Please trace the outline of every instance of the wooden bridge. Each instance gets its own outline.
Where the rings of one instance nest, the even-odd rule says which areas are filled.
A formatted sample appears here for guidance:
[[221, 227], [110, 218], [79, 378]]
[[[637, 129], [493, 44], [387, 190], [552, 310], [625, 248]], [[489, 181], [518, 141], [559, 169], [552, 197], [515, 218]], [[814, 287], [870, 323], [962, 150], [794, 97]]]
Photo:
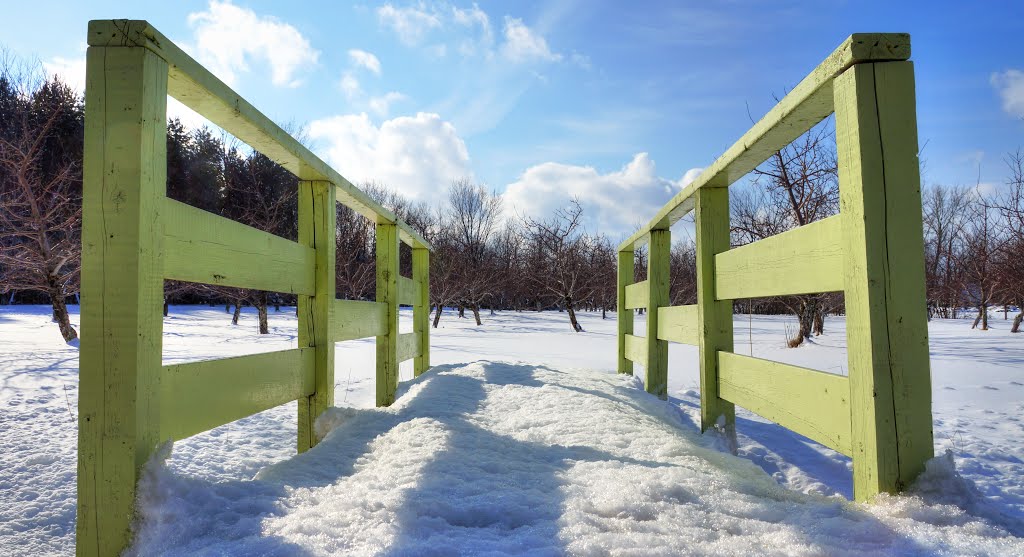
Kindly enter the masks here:
[[[383, 406], [394, 402], [400, 361], [415, 359], [415, 375], [429, 370], [429, 244], [406, 223], [368, 197], [144, 21], [90, 21], [87, 62], [77, 538], [78, 555], [116, 555], [129, 543], [139, 472], [160, 443], [189, 436], [293, 400], [298, 400], [298, 451], [314, 446], [313, 420], [334, 403], [334, 342], [374, 336], [377, 348], [376, 402]], [[676, 196], [645, 226], [619, 247], [619, 372], [631, 374], [634, 361], [645, 367], [647, 391], [666, 397], [668, 340], [700, 345], [702, 430], [717, 425], [732, 433], [734, 404], [740, 405], [853, 457], [857, 499], [906, 487], [932, 453], [930, 399], [913, 76], [908, 35], [853, 35], [692, 184]], [[168, 94], [292, 172], [299, 180], [299, 231], [296, 243], [166, 198], [166, 104]], [[172, 366], [161, 365], [163, 279], [291, 293], [298, 296], [298, 349]], [[730, 251], [728, 186], [835, 110], [842, 200], [840, 215]], [[849, 379], [732, 353], [732, 299], [825, 291], [845, 291], [848, 322]], [[335, 203], [352, 208], [376, 224], [377, 288], [375, 301], [335, 300]], [[698, 305], [668, 307], [669, 227], [691, 210], [697, 213]], [[633, 250], [649, 244], [648, 280], [633, 285]], [[648, 337], [633, 336], [632, 308], [648, 308]], [[414, 307], [414, 332], [398, 334], [398, 306]], [[412, 247], [413, 277], [399, 275], [400, 241]]]

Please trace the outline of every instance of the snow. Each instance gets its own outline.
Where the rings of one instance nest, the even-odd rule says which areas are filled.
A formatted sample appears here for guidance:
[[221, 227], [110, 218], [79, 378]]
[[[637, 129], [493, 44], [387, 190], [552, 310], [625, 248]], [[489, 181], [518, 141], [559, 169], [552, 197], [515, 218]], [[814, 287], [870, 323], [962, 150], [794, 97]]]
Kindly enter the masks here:
[[[336, 407], [317, 421], [324, 442], [305, 454], [294, 456], [295, 405], [285, 405], [162, 448], [143, 476], [139, 537], [130, 555], [526, 554], [541, 555], [786, 554], [881, 554], [1024, 555], [1024, 425], [1024, 336], [1010, 335], [1001, 314], [993, 314], [991, 332], [970, 331], [970, 320], [934, 320], [930, 325], [937, 457], [909, 494], [866, 505], [846, 501], [852, 490], [849, 459], [745, 411], [738, 412], [739, 458], [725, 452], [722, 438], [697, 434], [698, 383], [695, 347], [670, 345], [670, 402], [659, 401], [643, 392], [639, 379], [615, 375], [615, 322], [587, 312], [579, 316], [587, 332], [573, 333], [564, 314], [500, 312], [480, 327], [446, 314], [432, 337], [433, 371], [412, 382], [410, 365], [403, 365], [400, 397], [390, 409], [373, 409], [373, 340], [337, 344]], [[44, 307], [0, 307], [0, 529], [0, 554], [65, 555], [74, 550], [77, 348], [63, 344]], [[256, 336], [252, 313], [234, 328], [223, 308], [173, 307], [165, 323], [165, 364], [295, 347], [295, 319], [292, 307], [270, 315], [271, 335]], [[827, 319], [827, 334], [801, 349], [784, 348], [788, 318], [738, 315], [735, 322], [737, 352], [844, 374], [843, 319]]]

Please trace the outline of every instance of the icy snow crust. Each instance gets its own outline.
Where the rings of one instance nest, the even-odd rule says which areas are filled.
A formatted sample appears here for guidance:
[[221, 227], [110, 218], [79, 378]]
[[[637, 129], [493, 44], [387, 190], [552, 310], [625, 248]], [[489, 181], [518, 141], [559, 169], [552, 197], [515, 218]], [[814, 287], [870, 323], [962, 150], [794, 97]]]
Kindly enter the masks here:
[[[578, 314], [587, 332], [571, 333], [564, 313], [503, 312], [486, 318], [483, 328], [447, 313], [432, 335], [432, 358], [441, 368], [404, 387], [395, 408], [373, 410], [374, 345], [372, 339], [337, 344], [336, 408], [319, 423], [327, 438], [316, 450], [294, 458], [295, 405], [288, 404], [177, 442], [146, 472], [141, 539], [133, 551], [138, 555], [499, 554], [912, 554], [1023, 555], [1024, 515], [1024, 348], [1001, 314], [993, 314], [989, 333], [969, 330], [970, 320], [936, 320], [929, 324], [937, 455], [912, 496], [888, 497], [872, 507], [845, 502], [852, 490], [849, 459], [743, 410], [738, 411], [739, 459], [724, 453], [721, 439], [697, 435], [698, 382], [695, 347], [670, 344], [669, 402], [657, 401], [639, 390], [639, 380], [615, 376], [615, 321], [590, 312]], [[77, 348], [63, 343], [44, 306], [2, 306], [0, 314], [0, 555], [71, 555], [74, 550]], [[223, 308], [173, 307], [164, 324], [164, 362], [171, 363], [285, 349], [296, 346], [294, 307], [270, 314], [270, 335], [254, 335], [255, 316], [246, 309], [240, 326], [231, 327]], [[784, 347], [789, 318], [736, 315], [736, 352], [844, 374], [843, 319], [828, 318], [825, 335], [794, 351]], [[401, 311], [403, 332], [412, 317]], [[407, 363], [401, 379], [412, 379]]]

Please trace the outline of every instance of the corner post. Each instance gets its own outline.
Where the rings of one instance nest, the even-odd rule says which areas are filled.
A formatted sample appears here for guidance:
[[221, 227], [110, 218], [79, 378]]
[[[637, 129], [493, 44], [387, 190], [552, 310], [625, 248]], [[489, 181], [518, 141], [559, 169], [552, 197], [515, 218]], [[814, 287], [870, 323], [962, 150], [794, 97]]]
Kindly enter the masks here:
[[881, 492], [896, 492], [905, 489], [924, 468], [924, 463], [933, 456], [931, 397], [926, 312], [920, 185], [913, 62], [885, 62], [855, 65], [834, 79], [837, 146], [845, 265], [848, 364], [851, 394], [854, 482], [854, 498], [865, 502]]
[[168, 63], [143, 47], [92, 47], [88, 48], [83, 186], [82, 283], [76, 553], [80, 556], [118, 555], [130, 540], [130, 528], [135, 509], [137, 481], [148, 458], [160, 441], [160, 377], [162, 360], [163, 232], [160, 213], [166, 190], [166, 106]]
[[298, 296], [298, 346], [314, 348], [313, 368], [304, 371], [307, 378], [305, 384], [312, 386], [312, 392], [298, 400], [298, 423], [297, 450], [301, 453], [317, 444], [314, 427], [315, 420], [321, 413], [334, 404], [334, 361], [335, 347], [332, 336], [333, 311], [336, 294], [335, 282], [336, 216], [334, 184], [323, 181], [299, 181], [298, 216], [299, 243], [315, 249], [314, 296]]
[[667, 229], [650, 231], [648, 266], [648, 297], [646, 335], [647, 357], [645, 368], [645, 389], [660, 398], [667, 399], [668, 351], [668, 341], [658, 340], [658, 328], [659, 308], [669, 306], [671, 232]]
[[376, 301], [386, 304], [386, 313], [387, 333], [376, 337], [376, 406], [389, 406], [394, 402], [398, 381], [397, 341], [398, 337], [398, 290], [397, 281], [399, 274], [399, 238], [396, 223], [377, 223], [376, 228]]
[[618, 355], [618, 373], [633, 375], [633, 362], [626, 357], [625, 347], [626, 335], [632, 335], [634, 330], [634, 311], [626, 308], [626, 287], [634, 283], [634, 251], [619, 251], [617, 255], [617, 333]]
[[429, 279], [430, 259], [430, 253], [428, 249], [421, 247], [415, 247], [412, 251], [413, 279], [419, 286], [419, 296], [414, 305], [414, 331], [418, 336], [419, 351], [414, 362], [414, 375], [418, 377], [430, 368], [430, 332], [429, 321], [430, 305], [429, 301], [430, 289]]
[[697, 290], [698, 321], [700, 328], [699, 347], [701, 403], [701, 431], [704, 432], [713, 427], [717, 427], [719, 420], [723, 420], [724, 433], [730, 442], [735, 441], [735, 409], [734, 404], [720, 398], [718, 351], [733, 352], [732, 300], [718, 300], [715, 285], [715, 256], [730, 249], [729, 191], [727, 187], [708, 188], [699, 189], [695, 195]]

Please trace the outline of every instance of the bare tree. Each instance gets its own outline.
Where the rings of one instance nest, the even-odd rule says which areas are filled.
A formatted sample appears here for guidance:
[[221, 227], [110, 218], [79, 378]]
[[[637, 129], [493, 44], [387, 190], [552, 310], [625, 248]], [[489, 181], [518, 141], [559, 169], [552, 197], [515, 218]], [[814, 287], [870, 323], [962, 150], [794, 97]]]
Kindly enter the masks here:
[[448, 203], [449, 219], [445, 226], [451, 230], [451, 238], [460, 260], [457, 269], [458, 298], [460, 302], [471, 309], [477, 325], [481, 325], [480, 305], [493, 295], [498, 285], [498, 271], [491, 256], [491, 245], [502, 209], [500, 196], [486, 191], [483, 187], [464, 179], [453, 182], [449, 190]]

